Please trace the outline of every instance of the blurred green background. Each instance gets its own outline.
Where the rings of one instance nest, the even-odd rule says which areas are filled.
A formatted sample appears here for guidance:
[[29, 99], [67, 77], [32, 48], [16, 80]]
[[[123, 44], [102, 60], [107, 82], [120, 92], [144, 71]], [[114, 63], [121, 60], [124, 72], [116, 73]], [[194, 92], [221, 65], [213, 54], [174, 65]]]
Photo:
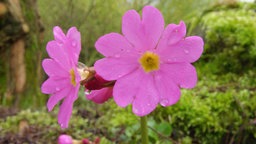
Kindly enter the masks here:
[[74, 109], [69, 128], [65, 130], [61, 130], [58, 125], [56, 115], [58, 110], [57, 106], [51, 114], [46, 111], [45, 105], [49, 96], [40, 92], [41, 83], [47, 78], [41, 67], [42, 59], [48, 57], [45, 47], [48, 41], [53, 40], [52, 28], [57, 25], [65, 31], [74, 25], [81, 32], [82, 40], [82, 51], [80, 57], [80, 61], [91, 67], [95, 61], [101, 57], [94, 48], [94, 44], [99, 37], [110, 32], [121, 32], [121, 22], [122, 16], [128, 9], [134, 9], [141, 12], [143, 6], [149, 4], [158, 8], [164, 16], [166, 25], [170, 23], [177, 23], [181, 20], [186, 22], [188, 35], [198, 35], [203, 37], [205, 44], [203, 55], [198, 62], [194, 63], [198, 74], [198, 85], [193, 89], [187, 90], [183, 89], [181, 100], [173, 106], [165, 108], [159, 106], [149, 117], [149, 136], [151, 143], [164, 144], [174, 144], [178, 143], [187, 144], [241, 144], [256, 144], [256, 42], [256, 2], [245, 3], [233, 0], [106, 0], [37, 0], [36, 8], [45, 31], [39, 30], [34, 7], [29, 7], [28, 1], [21, 1], [21, 6], [24, 17], [30, 28], [29, 32], [26, 36], [25, 60], [26, 70], [26, 83], [24, 89], [21, 93], [14, 93], [7, 91], [10, 84], [10, 67], [8, 62], [10, 53], [9, 47], [0, 51], [0, 112], [2, 113], [0, 121], [0, 142], [12, 142], [9, 137], [13, 136], [21, 141], [20, 137], [15, 137], [20, 131], [20, 122], [24, 120], [28, 123], [29, 130], [41, 131], [38, 137], [25, 135], [33, 141], [40, 143], [55, 143], [59, 133], [66, 133], [78, 140], [85, 138], [93, 139], [100, 136], [102, 143], [140, 143], [139, 118], [133, 115], [130, 107], [124, 109], [117, 107], [112, 100], [102, 105], [96, 105], [85, 99], [83, 89], [79, 95], [79, 99], [75, 102]]

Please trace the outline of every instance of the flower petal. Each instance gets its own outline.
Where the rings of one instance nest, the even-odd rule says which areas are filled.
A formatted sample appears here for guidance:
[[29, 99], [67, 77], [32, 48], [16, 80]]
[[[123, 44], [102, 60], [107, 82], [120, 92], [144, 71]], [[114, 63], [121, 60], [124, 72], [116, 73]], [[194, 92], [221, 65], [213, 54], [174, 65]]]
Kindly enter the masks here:
[[71, 85], [69, 78], [57, 78], [56, 80], [56, 77], [50, 77], [42, 84], [41, 89], [42, 93], [47, 94], [52, 94], [56, 92], [61, 90], [66, 87], [70, 87]]
[[136, 94], [136, 95], [133, 102], [132, 103], [132, 109], [133, 113], [137, 115], [138, 116], [144, 116], [152, 112], [156, 107], [159, 101], [159, 93], [157, 90], [153, 80], [153, 76], [151, 75], [143, 75], [145, 76], [141, 82], [140, 83], [141, 86]]
[[68, 40], [67, 41], [69, 46], [71, 46], [67, 49], [71, 51], [69, 52], [74, 55], [71, 56], [75, 58], [73, 59], [75, 62], [78, 61], [79, 56], [81, 49], [81, 37], [80, 33], [77, 29], [76, 27], [72, 27], [68, 30], [67, 35]]
[[131, 104], [134, 98], [137, 93], [139, 88], [142, 86], [140, 82], [141, 82], [144, 76], [144, 74], [143, 70], [139, 69], [138, 69], [133, 72], [123, 77], [118, 79], [115, 84], [113, 91], [113, 97], [116, 103], [121, 107], [125, 107], [130, 104]]
[[138, 67], [139, 67], [139, 65], [136, 59], [128, 58], [123, 58], [119, 57], [121, 58], [104, 58], [97, 61], [96, 62], [94, 66], [95, 69], [98, 74], [104, 79], [109, 81], [118, 79], [119, 78], [120, 78], [134, 70]]
[[42, 66], [44, 70], [47, 74], [49, 76], [64, 77], [68, 77], [69, 75], [69, 73], [61, 67], [58, 63], [51, 59], [44, 59], [42, 63]]
[[191, 37], [186, 37], [185, 39], [178, 42], [177, 44], [173, 45], [165, 45], [165, 49], [161, 52], [160, 53], [162, 61], [169, 62], [187, 62], [192, 63], [199, 59], [203, 51], [203, 47], [204, 43], [201, 37], [195, 36], [189, 36]]
[[108, 100], [108, 99], [112, 97], [113, 89], [114, 88], [103, 88], [99, 90], [93, 90], [86, 96], [88, 100], [90, 100], [98, 104], [101, 104]]
[[65, 42], [66, 38], [66, 37], [62, 30], [59, 26], [55, 26], [53, 29], [53, 31], [54, 37], [57, 42], [61, 43]]
[[47, 44], [46, 48], [49, 55], [49, 56], [62, 66], [65, 70], [69, 70], [71, 66], [70, 59], [69, 61], [69, 56], [66, 50], [66, 48], [63, 44], [59, 44], [55, 41], [51, 41]]
[[174, 24], [170, 24], [166, 27], [160, 40], [157, 48], [158, 51], [161, 51], [165, 49], [171, 47], [169, 46], [175, 44], [180, 41], [185, 37], [186, 33], [186, 26], [184, 22], [182, 20], [179, 25]]
[[144, 30], [143, 36], [147, 38], [146, 45], [147, 50], [153, 49], [157, 47], [156, 46], [161, 36], [164, 29], [164, 20], [162, 15], [160, 11], [152, 6], [145, 6], [142, 11], [142, 24], [144, 28], [143, 30]]
[[122, 32], [127, 39], [135, 48], [139, 50], [143, 49], [144, 45], [143, 47], [142, 37], [140, 35], [141, 22], [140, 15], [134, 10], [129, 10], [123, 15], [122, 22]]
[[[72, 112], [73, 105], [74, 101], [71, 100], [71, 96], [67, 96], [63, 101], [60, 107], [58, 115], [58, 123], [60, 124], [61, 128], [67, 128], [68, 126], [68, 125]], [[71, 92], [68, 94], [70, 95], [73, 93]]]
[[59, 91], [58, 91], [52, 95], [50, 97], [47, 102], [47, 105], [48, 111], [51, 111], [55, 105], [69, 94], [71, 90], [70, 88], [65, 88], [61, 90]]
[[161, 66], [161, 70], [165, 73], [166, 77], [169, 77], [169, 79], [172, 79], [174, 83], [178, 85], [183, 88], [192, 88], [196, 85], [197, 81], [197, 77], [196, 68], [195, 70], [194, 66], [189, 63], [174, 63], [170, 64], [162, 64]]
[[140, 19], [140, 15], [134, 10], [130, 10], [125, 13], [122, 20], [122, 32], [129, 42], [131, 42], [136, 49], [140, 51], [144, 51], [155, 48], [164, 29], [164, 20], [161, 13], [155, 8], [151, 6], [145, 6], [142, 11], [142, 20]]
[[169, 75], [164, 73], [165, 72], [160, 71], [156, 73], [155, 81], [157, 89], [159, 93], [160, 100], [160, 104], [165, 107], [168, 106], [175, 104], [180, 98], [181, 93], [179, 88], [177, 84], [176, 85], [170, 77], [169, 79]]
[[117, 33], [109, 33], [111, 34], [107, 34], [99, 38], [96, 43], [95, 46], [97, 50], [98, 51], [103, 55], [107, 57], [112, 56], [114, 56], [121, 53], [125, 52], [129, 51], [127, 52], [133, 51], [131, 44], [121, 35]]

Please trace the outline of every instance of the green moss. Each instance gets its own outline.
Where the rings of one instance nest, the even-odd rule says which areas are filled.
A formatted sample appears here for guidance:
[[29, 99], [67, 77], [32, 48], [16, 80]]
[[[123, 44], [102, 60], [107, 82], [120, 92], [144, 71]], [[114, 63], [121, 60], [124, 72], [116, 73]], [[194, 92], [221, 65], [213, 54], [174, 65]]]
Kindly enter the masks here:
[[256, 22], [255, 4], [237, 4], [236, 7], [227, 7], [211, 10], [213, 11], [207, 11], [203, 16], [199, 25], [201, 25], [204, 31], [205, 45], [205, 50], [202, 58], [207, 62], [212, 64], [212, 71], [218, 73], [225, 72], [229, 72], [240, 73], [251, 69], [255, 66], [256, 62]]

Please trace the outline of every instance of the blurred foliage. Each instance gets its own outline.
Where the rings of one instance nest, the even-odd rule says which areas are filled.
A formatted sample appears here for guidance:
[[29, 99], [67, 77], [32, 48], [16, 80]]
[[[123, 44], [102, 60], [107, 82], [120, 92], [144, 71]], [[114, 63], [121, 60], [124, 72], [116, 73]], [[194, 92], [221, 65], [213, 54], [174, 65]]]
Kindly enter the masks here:
[[[81, 33], [82, 39], [82, 50], [80, 61], [89, 66], [93, 65], [94, 61], [101, 57], [95, 50], [94, 44], [99, 37], [110, 32], [120, 32], [122, 16], [126, 10], [134, 8], [140, 12], [143, 5], [150, 3], [156, 6], [164, 15], [166, 24], [184, 20], [189, 28], [189, 33], [191, 32], [195, 35], [201, 34], [205, 40], [205, 51], [200, 61], [195, 64], [197, 69], [199, 81], [197, 86], [192, 90], [182, 90], [182, 96], [180, 101], [173, 106], [165, 108], [159, 107], [150, 115], [148, 120], [149, 132], [149, 138], [152, 143], [161, 144], [174, 144], [178, 143], [187, 144], [222, 144], [231, 143], [252, 144], [256, 142], [256, 92], [256, 74], [253, 70], [256, 60], [256, 27], [255, 4], [242, 4], [233, 2], [212, 4], [215, 1], [205, 0], [201, 1], [189, 0], [159, 0], [159, 4], [156, 0], [121, 0], [117, 1], [113, 0], [106, 2], [102, 0], [87, 0], [81, 1], [65, 0], [61, 1], [43, 0], [38, 0], [39, 9], [45, 28], [45, 32], [44, 41], [39, 46], [31, 41], [31, 49], [27, 53], [29, 73], [33, 73], [28, 89], [26, 100], [22, 101], [28, 107], [39, 103], [44, 104], [47, 96], [37, 97], [40, 93], [40, 80], [32, 80], [37, 77], [33, 69], [37, 67], [39, 63], [35, 63], [33, 55], [39, 51], [42, 51], [42, 57], [48, 57], [45, 51], [45, 46], [48, 41], [53, 39], [52, 28], [56, 25], [61, 26], [65, 31], [72, 26], [76, 26]], [[83, 90], [80, 90], [79, 99], [75, 102], [73, 115], [70, 122], [70, 127], [65, 132], [77, 139], [88, 137], [93, 138], [96, 136], [104, 137], [102, 141], [117, 143], [139, 143], [140, 138], [139, 123], [139, 118], [132, 113], [130, 107], [124, 109], [117, 106], [112, 100], [102, 105], [96, 105], [85, 99]], [[64, 132], [58, 127], [56, 113], [58, 109], [56, 107], [54, 113], [48, 113], [44, 110], [36, 111], [22, 111], [17, 115], [0, 120], [0, 135], [9, 132], [17, 132], [17, 124], [20, 120], [24, 119], [28, 120], [30, 125], [38, 125], [43, 129], [47, 129], [42, 139], [55, 141], [58, 135]], [[5, 72], [0, 68], [0, 74]], [[31, 40], [37, 41], [36, 36]], [[5, 77], [0, 77], [1, 82]]]
[[255, 12], [256, 8], [256, 4], [251, 4], [234, 3], [227, 5], [220, 5], [209, 9], [204, 13], [202, 18], [198, 25], [200, 27], [204, 30], [205, 42], [205, 50], [202, 59], [206, 62], [211, 63], [211, 71], [214, 73], [232, 72], [237, 73], [241, 73], [250, 69], [255, 68], [256, 62], [256, 14]]

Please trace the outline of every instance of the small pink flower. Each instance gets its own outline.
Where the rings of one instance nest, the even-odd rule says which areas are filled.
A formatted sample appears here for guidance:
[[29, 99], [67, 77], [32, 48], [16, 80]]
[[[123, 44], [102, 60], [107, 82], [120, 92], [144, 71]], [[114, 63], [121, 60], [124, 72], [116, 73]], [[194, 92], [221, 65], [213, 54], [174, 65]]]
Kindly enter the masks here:
[[111, 86], [110, 88], [108, 87], [104, 88], [98, 90], [94, 90], [90, 92], [87, 96], [87, 99], [92, 101], [98, 104], [101, 104], [105, 102], [110, 98], [112, 97], [113, 93], [113, 89]]
[[58, 144], [72, 144], [72, 137], [68, 135], [63, 134], [59, 136], [58, 140]]
[[94, 74], [93, 78], [84, 84], [86, 91], [90, 91], [89, 94], [86, 94], [86, 98], [98, 104], [101, 104], [105, 102], [110, 98], [112, 97], [113, 89], [114, 82], [107, 81], [102, 78], [102, 77], [97, 74]]
[[122, 20], [122, 31], [123, 35], [116, 33], [107, 34], [99, 38], [95, 44], [96, 48], [105, 58], [97, 61], [94, 66], [97, 73], [105, 79], [105, 80], [112, 81], [116, 80], [113, 90], [113, 97], [115, 101], [119, 106], [124, 107], [131, 104], [134, 113], [139, 116], [143, 116], [148, 114], [154, 110], [159, 103], [165, 107], [176, 103], [180, 98], [180, 88], [192, 88], [196, 85], [197, 79], [196, 69], [190, 64], [198, 60], [202, 53], [204, 42], [200, 37], [196, 36], [185, 37], [186, 35], [186, 27], [183, 21], [178, 24], [169, 24], [164, 30], [164, 21], [160, 12], [155, 8], [151, 6], [145, 6], [142, 11], [142, 19], [140, 16], [135, 10], [130, 10], [125, 13]]
[[43, 60], [42, 65], [46, 73], [49, 77], [42, 85], [41, 90], [43, 93], [51, 95], [47, 103], [47, 107], [50, 112], [56, 104], [63, 99], [62, 103], [59, 110], [58, 117], [58, 122], [62, 128], [67, 128], [68, 124], [72, 111], [73, 103], [78, 97], [78, 92], [80, 85], [80, 76], [77, 69], [78, 59], [80, 53], [81, 47], [81, 43], [80, 32], [74, 27], [70, 28], [67, 33], [67, 35], [64, 34], [60, 27], [56, 26], [53, 30], [55, 40], [49, 41], [46, 47], [48, 53], [50, 57]]

